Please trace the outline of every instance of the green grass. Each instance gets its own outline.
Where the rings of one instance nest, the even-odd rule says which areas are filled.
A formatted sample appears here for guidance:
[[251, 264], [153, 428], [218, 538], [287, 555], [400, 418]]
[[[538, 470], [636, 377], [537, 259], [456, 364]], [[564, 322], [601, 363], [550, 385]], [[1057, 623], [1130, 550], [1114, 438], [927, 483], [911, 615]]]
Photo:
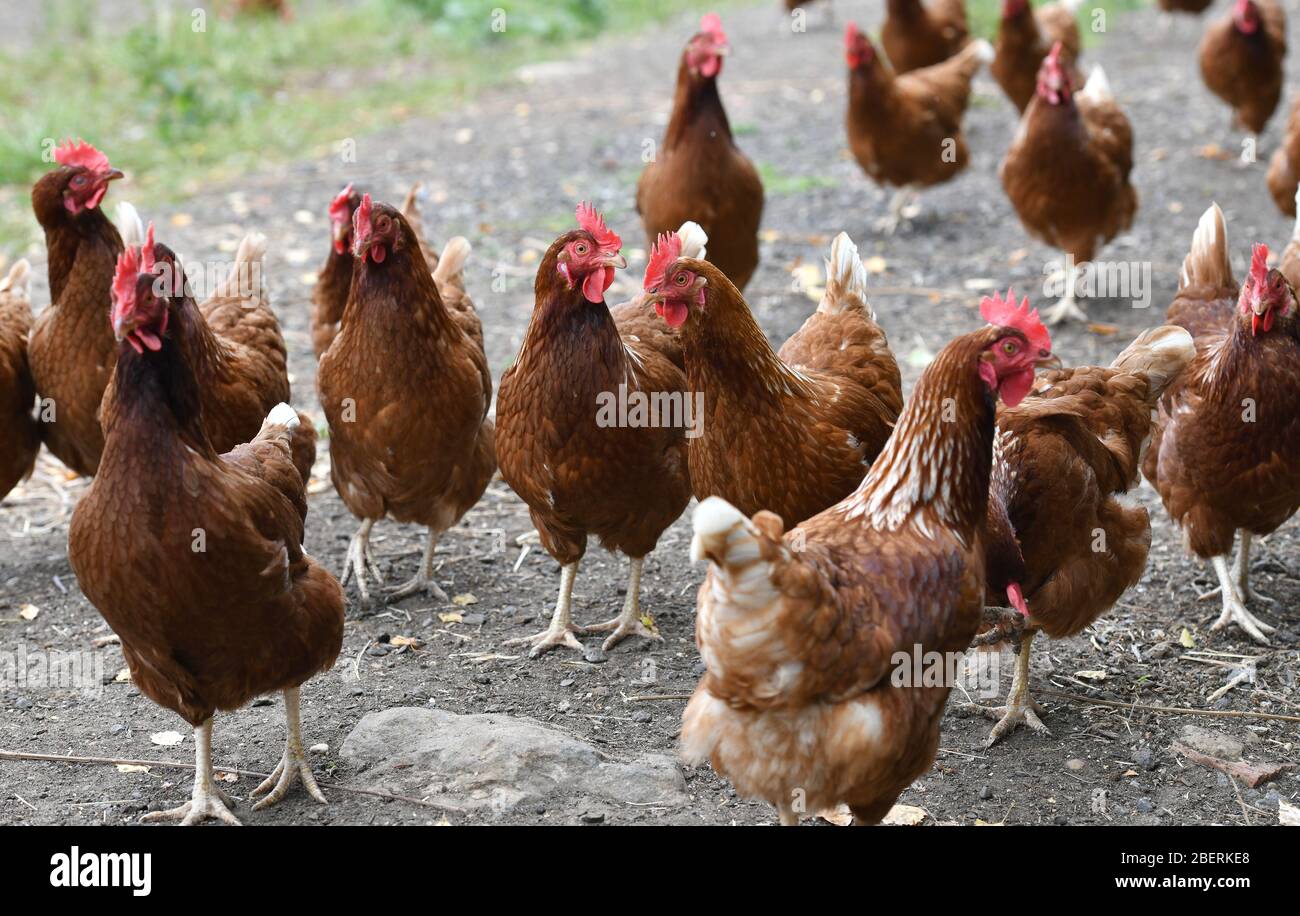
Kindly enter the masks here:
[[[155, 16], [123, 32], [98, 30], [89, 0], [49, 0], [45, 33], [24, 50], [0, 59], [0, 207], [0, 250], [24, 246], [39, 236], [26, 199], [31, 182], [50, 167], [46, 157], [54, 141], [80, 135], [104, 150], [132, 179], [128, 194], [141, 204], [180, 199], [215, 180], [233, 178], [268, 162], [329, 154], [346, 138], [357, 138], [412, 117], [435, 114], [446, 102], [505, 78], [522, 63], [562, 56], [573, 44], [608, 32], [629, 31], [701, 5], [693, 0], [345, 0], [300, 9], [292, 21], [258, 17], [228, 19], [209, 14], [200, 29], [188, 10]], [[493, 16], [498, 7], [507, 9], [504, 20]]]
[[[1105, 32], [1115, 27], [1116, 14], [1148, 7], [1150, 0], [1083, 0], [1078, 11], [1078, 18], [1084, 48], [1091, 47], [1103, 40]], [[966, 0], [967, 16], [972, 33], [991, 41], [996, 37], [997, 27], [1001, 14], [1002, 0]], [[1101, 10], [1104, 15], [1104, 31], [1093, 31], [1094, 10]], [[1033, 5], [1037, 6], [1047, 0], [1034, 0]], [[1099, 26], [1103, 23], [1100, 17], [1097, 21]]]

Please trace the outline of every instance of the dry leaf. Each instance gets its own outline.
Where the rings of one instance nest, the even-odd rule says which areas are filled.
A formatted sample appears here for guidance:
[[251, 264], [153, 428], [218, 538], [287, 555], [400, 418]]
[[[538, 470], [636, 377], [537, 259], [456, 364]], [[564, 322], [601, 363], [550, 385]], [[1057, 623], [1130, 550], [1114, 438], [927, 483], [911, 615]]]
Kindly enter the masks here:
[[215, 780], [227, 783], [233, 783], [237, 782], [239, 778], [236, 773], [215, 771], [213, 775]]
[[171, 225], [178, 228], [182, 228], [190, 226], [193, 222], [193, 217], [187, 213], [181, 212], [173, 215], [170, 220]]
[[1226, 150], [1214, 143], [1210, 143], [1200, 148], [1196, 153], [1203, 158], [1224, 161], [1235, 158], [1234, 154]]
[[1116, 334], [1119, 329], [1116, 325], [1104, 323], [1092, 322], [1087, 325], [1088, 332], [1101, 336], [1112, 336]]
[[19, 615], [22, 619], [30, 621], [35, 619], [39, 615], [40, 610], [37, 606], [30, 604], [23, 604], [19, 611]]
[[846, 804], [841, 804], [832, 809], [826, 809], [818, 812], [816, 816], [836, 826], [852, 826], [853, 822], [853, 816], [850, 810]]
[[1195, 645], [1195, 639], [1187, 628], [1185, 626], [1181, 632], [1179, 639], [1180, 644], [1186, 648], [1193, 648]]
[[151, 742], [158, 746], [169, 747], [175, 746], [179, 744], [184, 740], [184, 736], [180, 733], [175, 731], [167, 731], [163, 732], [155, 733], [150, 736]]
[[460, 145], [465, 145], [473, 140], [474, 132], [472, 128], [466, 127], [457, 130], [454, 135], [454, 141]]
[[389, 641], [389, 644], [396, 647], [404, 647], [419, 648], [422, 644], [418, 639], [401, 635], [392, 637]]
[[1168, 211], [1172, 214], [1178, 214], [1184, 211], [1184, 206], [1181, 202], [1173, 201], [1168, 204]]
[[115, 683], [127, 683], [131, 681], [129, 669], [124, 667], [115, 675], [114, 680]]
[[463, 593], [453, 597], [452, 602], [457, 605], [462, 607], [478, 603], [477, 597], [471, 593]]
[[916, 826], [921, 824], [929, 815], [925, 809], [915, 806], [900, 804], [895, 804], [881, 821], [881, 825], [900, 826]]
[[464, 622], [461, 613], [452, 612], [450, 613], [439, 613], [438, 616], [441, 621], [446, 624], [452, 624]]
[[1284, 799], [1279, 799], [1279, 821], [1281, 826], [1300, 826], [1300, 807], [1293, 805]]
[[1162, 147], [1156, 147], [1149, 151], [1148, 156], [1151, 161], [1163, 161], [1167, 156], [1167, 150]]
[[1086, 680], [1094, 680], [1096, 681], [1105, 680], [1107, 676], [1107, 672], [1103, 670], [1084, 670], [1075, 672], [1074, 677]]
[[1288, 770], [1293, 768], [1295, 764], [1266, 762], [1254, 763], [1243, 761], [1226, 761], [1200, 752], [1176, 742], [1171, 745], [1171, 750], [1181, 754], [1193, 762], [1241, 779], [1251, 788], [1255, 788], [1262, 784], [1273, 780]]
[[136, 773], [147, 773], [151, 771], [148, 766], [128, 764], [117, 764], [116, 768], [119, 773], [127, 774]]

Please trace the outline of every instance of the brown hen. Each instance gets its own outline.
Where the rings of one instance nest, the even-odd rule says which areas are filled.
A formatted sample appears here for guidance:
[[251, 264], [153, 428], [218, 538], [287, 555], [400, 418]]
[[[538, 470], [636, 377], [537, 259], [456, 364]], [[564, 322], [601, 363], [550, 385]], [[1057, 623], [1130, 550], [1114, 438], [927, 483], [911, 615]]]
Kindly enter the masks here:
[[971, 40], [963, 0], [935, 0], [927, 6], [920, 0], [886, 0], [886, 17], [881, 32], [881, 43], [895, 72], [903, 73], [937, 64], [953, 56]]
[[[644, 304], [626, 309], [617, 320], [603, 301], [616, 269], [623, 266], [621, 240], [587, 204], [578, 208], [579, 227], [554, 241], [540, 263], [535, 283], [536, 305], [515, 364], [502, 377], [497, 403], [498, 447], [502, 476], [528, 506], [543, 547], [562, 565], [560, 591], [551, 623], [544, 632], [514, 642], [530, 645], [532, 658], [561, 645], [583, 650], [576, 633], [607, 632], [606, 650], [630, 634], [658, 638], [650, 620], [639, 608], [639, 586], [644, 557], [654, 548], [662, 532], [681, 514], [690, 499], [686, 431], [688, 405], [682, 371], [658, 345], [672, 342], [634, 332], [644, 320]], [[630, 558], [630, 576], [622, 614], [604, 623], [580, 627], [571, 620], [571, 599], [578, 566], [592, 535], [608, 550], [622, 552]], [[644, 399], [655, 415], [635, 418], [633, 399]], [[655, 404], [680, 407], [676, 414], [658, 412]], [[614, 402], [627, 405], [626, 413], [609, 409]]]
[[18, 260], [0, 282], [0, 500], [31, 473], [40, 444], [40, 428], [33, 415], [35, 391], [27, 359], [28, 337], [33, 322], [29, 295], [30, 265], [26, 260]]
[[1082, 0], [1057, 0], [1032, 9], [1028, 0], [1004, 0], [995, 45], [995, 58], [990, 66], [990, 73], [1022, 114], [1035, 94], [1038, 70], [1053, 46], [1058, 42], [1062, 45], [1062, 65], [1077, 74], [1076, 64], [1081, 48], [1076, 12]]
[[1284, 76], [1283, 63], [1286, 52], [1286, 17], [1281, 5], [1274, 0], [1235, 0], [1232, 10], [1225, 16], [1208, 24], [1199, 49], [1200, 68], [1206, 87], [1233, 109], [1233, 125], [1257, 134], [1261, 132], [1276, 109], [1281, 97]]

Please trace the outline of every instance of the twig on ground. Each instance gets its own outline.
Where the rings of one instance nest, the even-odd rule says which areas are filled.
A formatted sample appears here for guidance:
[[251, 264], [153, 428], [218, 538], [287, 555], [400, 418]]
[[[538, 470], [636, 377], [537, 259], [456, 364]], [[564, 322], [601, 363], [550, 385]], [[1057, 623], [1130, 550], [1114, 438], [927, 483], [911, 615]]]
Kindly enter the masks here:
[[1296, 716], [1252, 711], [1195, 709], [1191, 708], [1162, 706], [1112, 701], [1046, 689], [1038, 689], [1035, 693], [1080, 703], [1114, 708], [1183, 715], [1200, 715], [1209, 717], [1232, 718], [1254, 718], [1277, 721], [1284, 721], [1300, 723], [1300, 716]]

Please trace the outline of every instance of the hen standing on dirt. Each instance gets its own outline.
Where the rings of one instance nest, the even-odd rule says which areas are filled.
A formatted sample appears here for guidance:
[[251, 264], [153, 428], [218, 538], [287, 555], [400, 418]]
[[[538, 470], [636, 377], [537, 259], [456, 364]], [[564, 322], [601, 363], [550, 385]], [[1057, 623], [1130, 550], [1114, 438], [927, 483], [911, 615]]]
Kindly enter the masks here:
[[205, 431], [200, 382], [176, 338], [193, 314], [170, 315], [167, 301], [152, 294], [157, 279], [150, 254], [131, 248], [119, 259], [111, 325], [119, 343], [114, 384], [105, 396], [103, 412], [106, 441], [97, 477], [74, 511], [69, 532], [69, 558], [83, 592], [117, 634], [134, 684], [153, 701], [178, 713], [195, 728], [196, 770], [192, 800], [178, 809], [146, 815], [146, 820], [181, 819], [186, 826], [210, 818], [239, 824], [212, 778], [211, 731], [214, 710], [234, 710], [260, 694], [283, 690], [288, 734], [281, 764], [253, 794], [269, 793], [256, 807], [277, 803], [299, 778], [313, 797], [324, 803], [304, 756], [299, 725], [299, 688], [307, 679], [331, 666], [342, 644], [343, 596], [338, 582], [301, 549], [307, 505], [303, 478], [292, 462], [290, 439], [299, 417], [287, 404], [276, 405], [253, 440], [220, 455]]
[[35, 393], [27, 358], [28, 336], [33, 321], [29, 296], [30, 266], [26, 260], [18, 260], [0, 282], [0, 501], [4, 498], [16, 484], [30, 474], [40, 445], [40, 429], [33, 416]]
[[886, 17], [881, 32], [881, 42], [894, 70], [901, 73], [935, 65], [954, 55], [966, 45], [970, 38], [963, 0], [934, 0], [928, 7], [920, 0], [886, 0]]
[[1199, 51], [1201, 72], [1206, 85], [1214, 94], [1232, 107], [1234, 127], [1240, 127], [1257, 134], [1262, 132], [1280, 101], [1284, 77], [1283, 67], [1286, 50], [1286, 19], [1282, 7], [1274, 0], [1235, 0], [1231, 13], [1207, 26]]
[[[1249, 275], [1239, 290], [1231, 269], [1223, 215], [1215, 204], [1201, 218], [1183, 267], [1178, 294], [1167, 313], [1167, 320], [1188, 329], [1195, 338], [1197, 355], [1161, 401], [1158, 426], [1142, 469], [1174, 521], [1184, 529], [1185, 543], [1198, 557], [1209, 560], [1218, 578], [1223, 611], [1211, 629], [1235, 623], [1262, 645], [1275, 628], [1256, 618], [1245, 605], [1257, 596], [1249, 585], [1249, 552], [1252, 536], [1267, 536], [1300, 509], [1300, 476], [1294, 458], [1300, 451], [1300, 385], [1296, 382], [1300, 360], [1300, 330], [1295, 292], [1279, 270], [1267, 268], [1268, 247], [1255, 245]], [[1240, 541], [1235, 566], [1230, 573], [1226, 558], [1239, 531]]]
[[1083, 90], [1075, 94], [1072, 79], [1062, 60], [1062, 45], [1057, 43], [1039, 69], [1036, 95], [1023, 115], [1019, 129], [1000, 167], [1001, 182], [1026, 231], [1071, 257], [1060, 273], [1066, 292], [1061, 301], [1044, 315], [1049, 326], [1070, 317], [1086, 320], [1087, 316], [1075, 303], [1075, 273], [1092, 260], [1097, 248], [1131, 225], [1137, 206], [1137, 196], [1129, 181], [1132, 164], [1132, 130], [1128, 120], [1115, 101], [1103, 70], [1095, 66]]
[[1035, 315], [998, 300], [985, 300], [983, 313], [994, 325], [958, 338], [943, 349], [921, 377], [885, 449], [854, 494], [790, 532], [768, 511], [749, 518], [721, 498], [709, 498], [695, 511], [692, 557], [711, 563], [698, 598], [697, 641], [708, 670], [684, 712], [682, 753], [692, 764], [707, 760], [743, 794], [775, 804], [783, 824], [798, 823], [792, 802], [801, 796], [809, 813], [846, 803], [859, 823], [878, 823], [906, 787], [929, 768], [937, 752], [940, 722], [951, 684], [895, 683], [899, 654], [963, 652], [981, 619], [984, 578], [983, 548], [977, 536], [986, 512], [997, 397], [1013, 405], [1031, 388], [1035, 366], [1051, 357], [1049, 337]]
[[80, 475], [94, 474], [104, 442], [98, 412], [103, 393], [113, 371], [116, 346], [106, 321], [116, 261], [124, 246], [121, 237], [100, 206], [110, 182], [124, 176], [110, 165], [106, 156], [87, 143], [67, 141], [55, 149], [54, 156], [59, 166], [38, 180], [32, 191], [32, 208], [45, 233], [51, 305], [36, 318], [29, 347], [29, 362], [39, 396], [50, 405], [42, 410], [42, 437], [56, 458]]
[[1034, 10], [1028, 0], [1004, 0], [995, 45], [995, 58], [990, 67], [991, 74], [1020, 112], [1024, 112], [1035, 95], [1037, 75], [1043, 60], [1058, 41], [1062, 44], [1062, 65], [1073, 72], [1080, 52], [1080, 36], [1075, 13], [1082, 0], [1063, 0], [1047, 3]]
[[418, 573], [407, 583], [388, 593], [395, 599], [423, 591], [444, 601], [448, 597], [433, 578], [433, 553], [440, 535], [457, 523], [482, 495], [496, 467], [493, 424], [487, 415], [491, 397], [491, 379], [483, 347], [481, 323], [466, 297], [453, 308], [439, 294], [414, 230], [398, 210], [364, 196], [354, 216], [353, 251], [358, 260], [341, 330], [321, 359], [317, 375], [319, 396], [329, 424], [332, 479], [343, 502], [363, 522], [350, 544], [342, 581], [355, 574], [362, 601], [370, 600], [365, 579], [367, 571], [382, 580], [368, 543], [373, 523], [389, 514], [399, 522], [417, 522], [429, 527], [429, 538]]
[[759, 256], [757, 238], [764, 202], [762, 182], [751, 161], [736, 147], [716, 83], [729, 47], [718, 16], [711, 13], [703, 18], [700, 32], [692, 38], [682, 56], [671, 117], [658, 153], [639, 178], [636, 200], [638, 212], [642, 215], [649, 246], [662, 234], [675, 232], [685, 221], [698, 222], [709, 238], [709, 258], [743, 291], [756, 268]]
[[1153, 412], [1161, 395], [1195, 355], [1191, 335], [1181, 327], [1165, 326], [1144, 332], [1107, 367], [1080, 367], [1045, 373], [1021, 404], [1000, 408], [985, 538], [987, 557], [989, 604], [999, 604], [1002, 592], [1021, 617], [1016, 628], [1022, 632], [1013, 683], [1004, 707], [979, 710], [998, 720], [987, 741], [991, 745], [1023, 723], [1047, 733], [1038, 717], [1039, 709], [1029, 693], [1030, 647], [1038, 629], [1055, 639], [1077, 634], [1112, 606], [1143, 575], [1151, 539], [1149, 517], [1145, 507], [1125, 503], [1125, 497], [1138, 482], [1144, 447], [1154, 427]]
[[[543, 546], [562, 566], [559, 598], [548, 630], [515, 642], [530, 644], [532, 657], [562, 645], [582, 651], [575, 633], [611, 632], [604, 644], [606, 651], [628, 635], [658, 636], [643, 620], [639, 604], [639, 584], [644, 557], [652, 551], [663, 531], [682, 513], [690, 498], [684, 425], [647, 418], [645, 423], [619, 422], [602, 413], [602, 404], [639, 396], [656, 403], [687, 405], [684, 374], [653, 342], [628, 334], [606, 306], [603, 298], [623, 260], [620, 239], [588, 204], [577, 208], [578, 227], [555, 240], [541, 261], [536, 278], [536, 305], [516, 362], [502, 377], [498, 398], [499, 450], [502, 475], [527, 505]], [[606, 623], [583, 627], [571, 621], [571, 599], [578, 566], [592, 534], [608, 549], [629, 555], [630, 575], [622, 614]], [[625, 319], [640, 320], [640, 309], [626, 310]]]

